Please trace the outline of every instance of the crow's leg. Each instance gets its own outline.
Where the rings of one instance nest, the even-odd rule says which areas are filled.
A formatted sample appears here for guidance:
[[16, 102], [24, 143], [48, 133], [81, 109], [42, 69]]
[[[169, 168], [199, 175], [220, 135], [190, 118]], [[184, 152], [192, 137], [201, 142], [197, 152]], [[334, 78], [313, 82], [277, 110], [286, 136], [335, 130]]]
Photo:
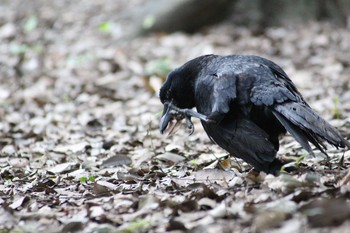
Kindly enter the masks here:
[[201, 114], [191, 109], [181, 109], [175, 106], [170, 103], [168, 107], [183, 115], [187, 118], [194, 117], [204, 121], [207, 122], [209, 121], [206, 115]]
[[193, 124], [191, 120], [191, 117], [187, 116], [185, 116], [186, 124], [188, 128], [190, 131], [189, 135], [192, 135], [195, 129]]

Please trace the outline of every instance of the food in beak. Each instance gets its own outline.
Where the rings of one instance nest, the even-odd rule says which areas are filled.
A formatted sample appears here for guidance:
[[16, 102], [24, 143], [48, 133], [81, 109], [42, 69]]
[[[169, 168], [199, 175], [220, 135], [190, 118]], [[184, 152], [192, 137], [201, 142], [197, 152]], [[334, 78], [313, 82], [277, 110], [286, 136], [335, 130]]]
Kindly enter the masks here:
[[194, 127], [192, 122], [189, 116], [185, 116], [183, 113], [179, 113], [179, 112], [173, 109], [171, 103], [164, 103], [163, 115], [162, 116], [160, 124], [160, 132], [163, 134], [165, 132], [169, 135], [175, 133], [180, 126], [183, 119], [186, 119], [186, 124], [188, 128], [190, 131], [190, 136], [194, 131]]
[[[173, 133], [175, 129], [177, 129], [180, 125], [183, 118], [184, 120], [184, 116], [181, 114], [172, 109], [168, 103], [165, 103], [164, 106], [163, 113], [160, 124], [160, 132], [163, 134], [165, 132], [169, 133], [167, 134], [169, 135]], [[174, 124], [174, 119], [177, 122], [175, 123]]]

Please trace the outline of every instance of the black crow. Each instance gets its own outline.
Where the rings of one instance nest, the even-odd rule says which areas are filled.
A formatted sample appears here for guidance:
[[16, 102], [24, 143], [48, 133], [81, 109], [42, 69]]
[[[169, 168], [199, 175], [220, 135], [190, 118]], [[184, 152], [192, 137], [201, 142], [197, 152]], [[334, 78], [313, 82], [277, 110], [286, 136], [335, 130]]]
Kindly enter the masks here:
[[[309, 142], [326, 155], [324, 140], [338, 148], [350, 147], [350, 143], [341, 136], [338, 131], [316, 113], [312, 109], [305, 101], [287, 74], [276, 64], [269, 60], [258, 56], [240, 55], [221, 56], [217, 55], [205, 55], [189, 61], [182, 66], [172, 71], [168, 76], [160, 91], [160, 99], [164, 106], [160, 129], [163, 133], [173, 119], [179, 121], [185, 118], [188, 126], [193, 128], [190, 117], [196, 117], [200, 119], [205, 131], [211, 140], [234, 156], [242, 159], [259, 171], [263, 171], [267, 173], [277, 174], [283, 164], [275, 157], [279, 147], [279, 136], [285, 134], [287, 130], [309, 154], [313, 154]], [[196, 106], [197, 112], [192, 110]]]

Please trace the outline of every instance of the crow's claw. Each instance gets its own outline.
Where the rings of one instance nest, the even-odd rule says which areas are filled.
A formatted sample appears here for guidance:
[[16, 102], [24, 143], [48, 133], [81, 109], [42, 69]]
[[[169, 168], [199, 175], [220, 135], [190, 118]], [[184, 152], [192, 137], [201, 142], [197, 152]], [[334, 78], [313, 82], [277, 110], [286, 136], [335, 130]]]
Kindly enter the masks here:
[[204, 121], [207, 122], [208, 120], [207, 116], [206, 116], [191, 109], [181, 109], [173, 105], [171, 104], [173, 103], [169, 103], [168, 107], [172, 109], [181, 114], [182, 114], [183, 117], [187, 118], [194, 117]]
[[[188, 129], [190, 130], [189, 135], [192, 135], [195, 129], [190, 117], [194, 117], [199, 119], [208, 123], [212, 123], [210, 122], [213, 121], [206, 116], [191, 109], [185, 109], [187, 108], [182, 109], [177, 107], [170, 102], [165, 102], [164, 105], [163, 115], [161, 120], [160, 129], [161, 133], [163, 133], [172, 119], [176, 120], [176, 125], [184, 119], [186, 120], [186, 124]], [[175, 127], [173, 127], [170, 131], [171, 134]]]
[[186, 124], [189, 130], [190, 130], [189, 135], [192, 135], [195, 129], [195, 128], [191, 120], [191, 117], [186, 116], [185, 118], [186, 122]]

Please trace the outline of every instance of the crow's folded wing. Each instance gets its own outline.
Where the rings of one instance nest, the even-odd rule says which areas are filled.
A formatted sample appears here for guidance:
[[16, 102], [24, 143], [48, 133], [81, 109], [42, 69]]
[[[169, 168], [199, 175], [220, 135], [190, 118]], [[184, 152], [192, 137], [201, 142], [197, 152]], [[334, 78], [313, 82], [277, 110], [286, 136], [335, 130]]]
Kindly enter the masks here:
[[236, 77], [234, 73], [228, 72], [222, 72], [209, 75], [204, 75], [199, 78], [196, 85], [196, 106], [198, 111], [204, 114], [209, 115], [213, 113], [217, 113], [224, 114], [230, 112], [230, 106], [231, 102], [235, 99], [237, 95], [236, 90]]
[[241, 118], [233, 120], [229, 118], [225, 118], [220, 124], [209, 124], [202, 122], [204, 128], [211, 140], [220, 146], [234, 156], [242, 159], [253, 166], [255, 169], [269, 173], [275, 173], [281, 166], [273, 167], [270, 165], [275, 161], [275, 157], [277, 152], [273, 144], [268, 139], [269, 136], [261, 129], [249, 119]]
[[253, 122], [234, 109], [232, 103], [236, 100], [238, 92], [236, 84], [238, 76], [233, 72], [224, 71], [211, 75], [203, 76], [198, 80], [196, 88], [197, 101], [196, 106], [198, 111], [203, 114], [211, 116], [216, 114], [223, 115], [222, 120], [216, 123], [208, 123], [201, 121], [206, 132], [212, 141], [236, 157], [241, 158], [258, 170], [270, 173], [275, 173], [280, 167], [282, 163], [275, 159], [277, 151], [273, 143], [269, 141], [269, 135]]

